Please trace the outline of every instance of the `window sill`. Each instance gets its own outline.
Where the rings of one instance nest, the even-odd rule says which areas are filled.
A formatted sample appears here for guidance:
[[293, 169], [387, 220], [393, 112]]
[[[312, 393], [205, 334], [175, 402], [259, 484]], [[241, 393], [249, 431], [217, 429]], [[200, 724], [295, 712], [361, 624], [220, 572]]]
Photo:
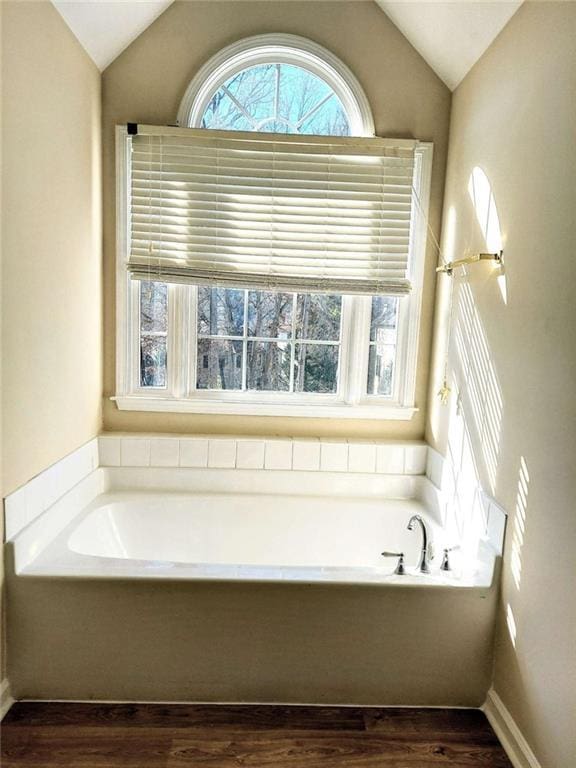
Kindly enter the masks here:
[[124, 395], [110, 398], [116, 402], [118, 410], [178, 413], [188, 413], [228, 415], [317, 418], [400, 420], [409, 421], [419, 408], [392, 404], [378, 405], [371, 404], [353, 405], [342, 403], [335, 404], [301, 403], [246, 402], [218, 400], [205, 398], [189, 399], [180, 399], [134, 395]]

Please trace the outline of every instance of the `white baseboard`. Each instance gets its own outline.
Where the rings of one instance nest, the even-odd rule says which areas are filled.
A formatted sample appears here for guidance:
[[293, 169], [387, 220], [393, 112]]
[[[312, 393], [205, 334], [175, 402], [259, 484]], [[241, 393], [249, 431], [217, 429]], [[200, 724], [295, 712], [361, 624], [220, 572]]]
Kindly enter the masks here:
[[4, 678], [0, 684], [0, 722], [5, 716], [11, 707], [14, 703], [14, 700], [11, 694], [10, 685], [8, 679]]
[[366, 708], [389, 709], [411, 709], [473, 711], [478, 711], [478, 707], [446, 704], [431, 705], [409, 704], [359, 703], [323, 702], [265, 701], [255, 700], [246, 701], [230, 700], [219, 701], [200, 699], [177, 700], [173, 699], [139, 699], [135, 698], [123, 699], [88, 699], [78, 698], [60, 699], [56, 698], [52, 699], [30, 698], [24, 697], [18, 702], [29, 702], [45, 704], [51, 704], [56, 703], [69, 704], [138, 705], [184, 706], [233, 707], [289, 707], [324, 708], [350, 708], [359, 709]]
[[512, 716], [496, 692], [491, 688], [488, 693], [486, 701], [482, 709], [499, 739], [514, 768], [543, 768], [534, 754]]

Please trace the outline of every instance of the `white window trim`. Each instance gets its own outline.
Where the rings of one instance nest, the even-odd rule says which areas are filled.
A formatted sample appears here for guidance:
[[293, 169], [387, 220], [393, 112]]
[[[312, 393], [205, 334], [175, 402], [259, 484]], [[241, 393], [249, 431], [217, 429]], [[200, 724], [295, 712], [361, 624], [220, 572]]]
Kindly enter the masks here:
[[131, 309], [138, 296], [138, 283], [130, 279], [126, 269], [129, 240], [128, 194], [130, 186], [129, 143], [126, 126], [116, 128], [116, 156], [117, 174], [116, 187], [117, 243], [116, 286], [116, 395], [112, 398], [120, 410], [291, 417], [409, 420], [419, 409], [414, 405], [427, 228], [426, 217], [429, 202], [433, 147], [431, 143], [418, 143], [415, 152], [414, 198], [410, 256], [412, 293], [401, 301], [400, 334], [397, 345], [395, 388], [392, 398], [362, 394], [366, 387], [369, 345], [370, 297], [354, 297], [352, 311], [350, 297], [344, 297], [344, 321], [341, 344], [341, 365], [349, 371], [344, 390], [335, 395], [244, 392], [192, 392], [195, 369], [195, 353], [185, 355], [185, 350], [193, 349], [189, 337], [191, 325], [196, 320], [191, 289], [179, 286], [168, 286], [171, 293], [168, 327], [168, 365], [166, 390], [139, 387], [139, 342], [138, 314]]
[[351, 136], [375, 136], [373, 117], [368, 100], [359, 82], [349, 68], [329, 51], [313, 41], [294, 35], [277, 33], [254, 36], [241, 40], [221, 50], [204, 64], [189, 84], [178, 110], [177, 124], [182, 127], [200, 127], [203, 114], [215, 91], [230, 77], [247, 67], [267, 63], [281, 63], [292, 64], [308, 70], [326, 82], [341, 100], [350, 121]]

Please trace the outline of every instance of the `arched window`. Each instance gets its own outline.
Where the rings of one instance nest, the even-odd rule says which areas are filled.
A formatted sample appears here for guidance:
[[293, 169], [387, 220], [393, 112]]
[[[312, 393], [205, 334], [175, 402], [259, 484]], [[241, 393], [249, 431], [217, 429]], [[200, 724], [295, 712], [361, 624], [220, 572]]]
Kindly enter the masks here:
[[135, 126], [118, 134], [119, 182], [126, 187], [126, 203], [120, 206], [118, 251], [134, 280], [119, 281], [119, 305], [125, 324], [118, 334], [118, 407], [135, 409], [244, 414], [409, 419], [414, 412], [414, 386], [425, 235], [422, 211], [427, 205], [432, 147], [412, 141], [376, 139], [370, 105], [357, 79], [339, 59], [316, 43], [289, 34], [255, 36], [229, 46], [207, 61], [187, 87], [177, 117], [178, 128]]
[[182, 101], [178, 116], [178, 125], [216, 129], [345, 136], [374, 136], [374, 124], [369, 104], [361, 86], [351, 71], [335, 56], [317, 44], [298, 36], [274, 34], [252, 37], [229, 46], [208, 61], [191, 82]]

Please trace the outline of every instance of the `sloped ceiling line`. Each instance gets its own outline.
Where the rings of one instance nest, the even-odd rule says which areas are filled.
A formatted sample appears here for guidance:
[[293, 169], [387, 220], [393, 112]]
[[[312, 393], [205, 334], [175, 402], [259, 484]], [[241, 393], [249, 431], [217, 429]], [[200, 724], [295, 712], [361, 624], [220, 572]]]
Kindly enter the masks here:
[[52, 0], [54, 5], [95, 64], [102, 71], [115, 59], [171, 5], [174, 0], [83, 0], [79, 1], [59, 0]]
[[431, 0], [375, 0], [380, 7], [450, 89], [454, 90], [491, 44], [520, 6], [524, 0], [457, 0], [438, 2]]
[[[520, 6], [523, 0], [374, 0], [450, 89], [454, 90]], [[174, 0], [51, 0], [82, 45], [101, 71], [105, 68], [171, 5]]]

